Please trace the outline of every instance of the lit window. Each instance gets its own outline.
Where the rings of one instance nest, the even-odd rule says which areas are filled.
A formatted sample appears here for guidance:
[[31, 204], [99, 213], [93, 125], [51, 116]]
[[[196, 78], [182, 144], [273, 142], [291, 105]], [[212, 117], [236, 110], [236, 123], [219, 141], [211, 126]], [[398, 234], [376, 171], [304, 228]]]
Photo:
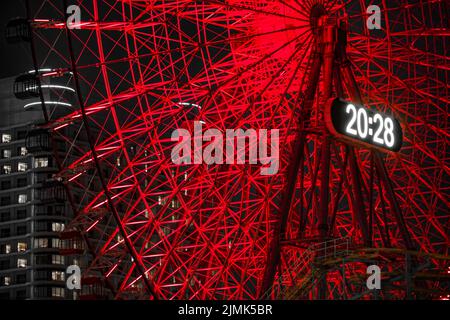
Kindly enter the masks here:
[[35, 248], [47, 248], [48, 246], [48, 239], [46, 238], [38, 238], [36, 239], [35, 240]]
[[22, 156], [26, 156], [28, 153], [27, 149], [25, 148], [27, 147], [20, 147], [20, 155]]
[[26, 268], [27, 266], [27, 260], [25, 259], [18, 259], [17, 262], [17, 267], [20, 268]]
[[52, 297], [64, 297], [65, 292], [64, 289], [65, 288], [53, 287], [52, 290]]
[[11, 277], [7, 276], [5, 276], [4, 279], [3, 283], [5, 286], [9, 286], [11, 283]]
[[7, 149], [6, 149], [4, 150], [3, 151], [3, 158], [10, 158], [11, 156], [11, 150]]
[[52, 255], [52, 264], [64, 264], [64, 257], [60, 255]]
[[20, 252], [25, 252], [27, 249], [27, 244], [23, 242], [19, 242], [17, 245], [17, 251]]
[[27, 201], [27, 195], [25, 194], [20, 194], [18, 197], [18, 203], [21, 204], [25, 204]]
[[48, 167], [48, 158], [44, 157], [45, 158], [35, 158], [34, 164], [35, 166], [35, 168], [41, 168]]
[[11, 245], [7, 244], [3, 247], [2, 253], [7, 254], [11, 253]]
[[171, 207], [174, 208], [179, 208], [179, 204], [178, 201], [177, 201], [174, 199], [172, 199], [171, 203]]
[[12, 138], [10, 134], [2, 134], [2, 143], [7, 143], [11, 142]]
[[19, 172], [23, 172], [27, 171], [28, 167], [27, 163], [21, 162], [19, 162], [18, 165], [18, 170]]
[[52, 271], [52, 280], [55, 281], [63, 281], [65, 280], [65, 276], [64, 272], [60, 271]]
[[11, 165], [3, 165], [2, 169], [2, 173], [5, 174], [11, 174], [12, 170], [12, 169]]
[[52, 224], [52, 231], [55, 232], [62, 232], [64, 229], [65, 225], [63, 223], [59, 223], [55, 222], [53, 223]]
[[52, 241], [52, 248], [59, 248], [62, 246], [60, 245], [61, 243], [60, 239], [53, 238]]

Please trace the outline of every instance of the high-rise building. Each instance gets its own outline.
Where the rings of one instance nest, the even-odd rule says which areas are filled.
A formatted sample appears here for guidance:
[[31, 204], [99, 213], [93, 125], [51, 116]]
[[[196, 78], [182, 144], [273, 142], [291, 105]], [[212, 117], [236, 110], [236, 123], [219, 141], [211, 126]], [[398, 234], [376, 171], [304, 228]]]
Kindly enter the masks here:
[[[65, 228], [72, 214], [61, 185], [54, 178], [57, 168], [50, 145], [50, 137], [46, 131], [37, 127], [44, 119], [40, 108], [23, 108], [31, 103], [16, 99], [13, 93], [14, 78], [0, 79], [0, 108], [2, 116], [0, 118], [0, 299], [73, 299], [72, 292], [66, 291], [65, 272], [67, 265], [74, 263], [71, 258], [60, 254], [60, 232]], [[30, 102], [35, 104], [39, 107], [39, 102]]]

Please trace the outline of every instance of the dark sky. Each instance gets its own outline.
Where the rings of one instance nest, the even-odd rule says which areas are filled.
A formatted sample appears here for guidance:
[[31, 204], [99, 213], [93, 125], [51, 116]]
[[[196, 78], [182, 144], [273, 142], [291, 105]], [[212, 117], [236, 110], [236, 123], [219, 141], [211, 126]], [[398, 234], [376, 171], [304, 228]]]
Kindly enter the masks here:
[[1, 59], [0, 78], [10, 77], [24, 72], [28, 70], [33, 69], [32, 64], [31, 52], [29, 44], [25, 43], [15, 44], [7, 44], [5, 38], [5, 28], [7, 23], [12, 19], [18, 17], [26, 17], [25, 2], [24, 0], [16, 0], [12, 1], [3, 1], [0, 12], [0, 51]]

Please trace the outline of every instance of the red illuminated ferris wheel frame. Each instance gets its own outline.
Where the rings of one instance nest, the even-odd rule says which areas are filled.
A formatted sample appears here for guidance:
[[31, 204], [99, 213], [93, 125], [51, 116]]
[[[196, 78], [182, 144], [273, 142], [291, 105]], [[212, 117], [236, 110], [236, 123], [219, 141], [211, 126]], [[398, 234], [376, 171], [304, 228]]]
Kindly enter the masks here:
[[[448, 157], [447, 153], [448, 117], [448, 58], [444, 56], [446, 30], [434, 26], [444, 23], [445, 1], [389, 4], [383, 2], [383, 29], [371, 31], [364, 28], [367, 17], [364, 6], [354, 1], [227, 1], [166, 1], [156, 4], [149, 1], [77, 1], [82, 13], [81, 29], [67, 29], [66, 1], [47, 0], [38, 6], [29, 2], [36, 70], [55, 62], [56, 75], [46, 75], [71, 85], [78, 93], [74, 99], [58, 93], [61, 102], [73, 99], [71, 109], [43, 103], [48, 128], [55, 138], [72, 146], [60, 160], [60, 178], [68, 188], [75, 217], [66, 237], [83, 238], [91, 258], [85, 266], [85, 279], [98, 278], [115, 298], [208, 299], [253, 299], [263, 297], [269, 289], [275, 294], [295, 279], [303, 253], [312, 244], [343, 237], [362, 248], [392, 247], [443, 255], [448, 254]], [[202, 121], [205, 127], [222, 130], [239, 128], [280, 129], [280, 173], [270, 177], [261, 176], [257, 167], [250, 165], [178, 166], [170, 162], [171, 132], [177, 128], [191, 129], [195, 120]], [[323, 104], [333, 95], [359, 102], [399, 118], [404, 128], [404, 146], [399, 154], [382, 155], [370, 149], [343, 143], [330, 136], [324, 126]], [[319, 293], [309, 292], [305, 297], [339, 297], [341, 280], [333, 280], [326, 286], [326, 271], [318, 283]], [[433, 258], [434, 264], [443, 268], [445, 261]]]

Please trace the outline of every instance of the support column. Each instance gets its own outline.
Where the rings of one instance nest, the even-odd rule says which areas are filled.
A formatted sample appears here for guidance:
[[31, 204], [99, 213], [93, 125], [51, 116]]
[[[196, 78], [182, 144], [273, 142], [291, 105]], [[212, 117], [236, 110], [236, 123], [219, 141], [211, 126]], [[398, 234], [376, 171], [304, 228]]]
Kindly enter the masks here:
[[292, 202], [300, 164], [303, 160], [304, 154], [303, 152], [306, 141], [306, 134], [304, 131], [304, 123], [310, 119], [311, 115], [311, 110], [313, 105], [319, 79], [322, 62], [320, 48], [315, 44], [310, 66], [310, 80], [305, 92], [304, 97], [300, 104], [301, 115], [299, 121], [300, 128], [294, 143], [293, 149], [286, 176], [287, 180], [286, 188], [282, 200], [282, 206], [279, 215], [275, 224], [269, 245], [269, 250], [266, 264], [261, 288], [259, 294], [260, 298], [266, 298], [267, 292], [272, 286], [274, 278], [276, 272], [276, 268], [280, 261], [281, 247], [281, 237], [285, 230]]
[[[331, 157], [330, 146], [330, 141], [329, 134], [326, 128], [323, 129], [323, 141], [321, 155], [321, 175], [320, 198], [320, 205], [318, 219], [318, 227], [319, 235], [322, 241], [325, 241], [328, 235], [329, 228], [328, 223], [329, 195], [330, 157]], [[323, 99], [323, 106], [327, 103], [332, 94], [333, 74], [335, 55], [336, 29], [336, 18], [328, 18], [328, 19], [321, 35], [324, 54], [323, 71], [324, 86]]]

